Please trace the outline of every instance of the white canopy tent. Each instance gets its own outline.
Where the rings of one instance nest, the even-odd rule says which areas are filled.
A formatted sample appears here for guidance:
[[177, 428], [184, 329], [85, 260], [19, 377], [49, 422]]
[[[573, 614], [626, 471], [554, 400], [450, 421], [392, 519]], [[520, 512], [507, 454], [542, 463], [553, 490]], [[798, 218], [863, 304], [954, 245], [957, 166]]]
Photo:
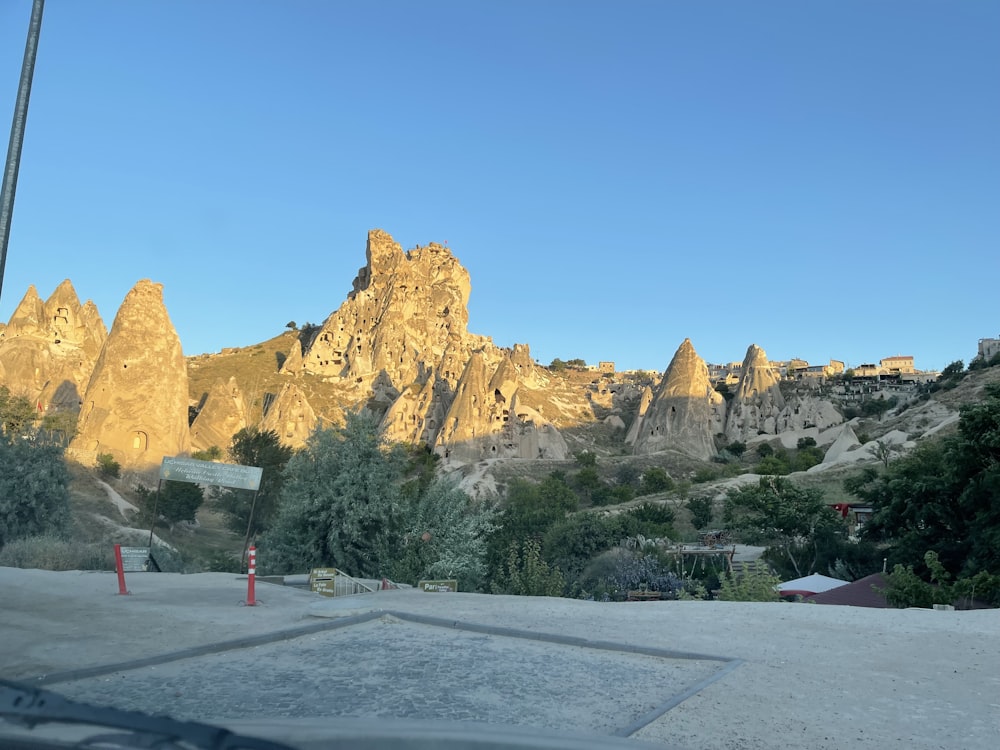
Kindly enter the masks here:
[[801, 595], [806, 596], [820, 593], [834, 589], [847, 584], [849, 582], [818, 574], [811, 575], [781, 583], [777, 586], [779, 593], [783, 596]]

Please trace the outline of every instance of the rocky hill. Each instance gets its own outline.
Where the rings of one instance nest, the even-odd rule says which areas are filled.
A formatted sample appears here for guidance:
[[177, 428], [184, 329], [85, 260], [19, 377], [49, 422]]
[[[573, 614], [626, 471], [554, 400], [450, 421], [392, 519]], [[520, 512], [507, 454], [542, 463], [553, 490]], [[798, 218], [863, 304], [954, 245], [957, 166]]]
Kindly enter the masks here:
[[[121, 304], [109, 334], [92, 302], [81, 305], [68, 279], [44, 303], [30, 287], [8, 324], [0, 329], [0, 384], [32, 399], [43, 413], [76, 413], [80, 420], [69, 453], [90, 465], [98, 453], [111, 453], [124, 467], [139, 472], [157, 468], [163, 456], [228, 446], [230, 436], [247, 425], [273, 430], [290, 446], [302, 446], [315, 427], [340, 423], [345, 409], [367, 408], [379, 416], [388, 439], [426, 444], [442, 457], [444, 466], [481, 479], [502, 464], [547, 466], [568, 460], [579, 450], [688, 469], [713, 459], [728, 444], [777, 440], [794, 445], [801, 436], [814, 437], [830, 464], [856, 457], [860, 440], [848, 419], [851, 394], [839, 393], [837, 383], [816, 379], [798, 383], [782, 380], [759, 345], [749, 345], [737, 386], [726, 394], [716, 390], [691, 340], [683, 340], [661, 377], [574, 370], [554, 371], [534, 363], [527, 343], [505, 348], [467, 330], [470, 277], [448, 248], [434, 244], [405, 251], [386, 233], [375, 229], [368, 234], [365, 265], [359, 269], [352, 291], [321, 325], [283, 333], [254, 346], [184, 359], [158, 284], [140, 280]], [[955, 407], [934, 399], [920, 405], [926, 425], [913, 421], [891, 440], [904, 444], [955, 418]], [[901, 393], [897, 411], [916, 395]]]

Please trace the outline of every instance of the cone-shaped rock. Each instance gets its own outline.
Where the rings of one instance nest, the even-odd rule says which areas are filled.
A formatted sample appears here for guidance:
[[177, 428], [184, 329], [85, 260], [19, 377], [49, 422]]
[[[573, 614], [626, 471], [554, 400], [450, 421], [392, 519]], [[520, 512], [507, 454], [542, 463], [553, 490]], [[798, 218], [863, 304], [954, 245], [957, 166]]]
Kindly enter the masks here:
[[745, 441], [762, 433], [775, 434], [778, 417], [785, 405], [785, 400], [779, 388], [780, 374], [770, 364], [765, 351], [753, 343], [748, 348], [744, 359], [739, 382], [727, 409], [725, 433], [730, 441]]
[[706, 364], [697, 354], [689, 339], [685, 339], [676, 352], [665, 374], [661, 384], [640, 425], [635, 444], [636, 454], [647, 454], [672, 449], [703, 460], [709, 460], [716, 452], [711, 431], [713, 406], [719, 397], [711, 385]]
[[92, 301], [82, 307], [70, 280], [64, 280], [43, 304], [34, 287], [30, 287], [15, 311], [0, 341], [0, 371], [3, 375], [3, 381], [13, 392], [26, 396], [48, 415], [59, 410], [76, 414], [79, 409], [83, 391], [88, 383], [107, 333], [102, 321]]
[[273, 402], [269, 405], [262, 423], [262, 430], [275, 432], [283, 444], [296, 449], [304, 446], [316, 427], [318, 422], [316, 415], [303, 393], [293, 383], [287, 383], [282, 389]]
[[246, 427], [247, 407], [243, 393], [234, 377], [230, 377], [227, 383], [221, 379], [217, 380], [209, 392], [201, 409], [191, 426], [192, 449], [197, 450], [206, 450], [216, 446], [225, 453], [231, 444], [233, 436], [242, 429]]
[[98, 453], [109, 453], [124, 467], [141, 471], [158, 466], [164, 456], [184, 455], [190, 452], [190, 435], [188, 423], [189, 396], [186, 364], [179, 339], [164, 306], [161, 284], [142, 279], [127, 295], [120, 308], [99, 356], [85, 394], [76, 437], [70, 446], [71, 452], [82, 462], [92, 462]]

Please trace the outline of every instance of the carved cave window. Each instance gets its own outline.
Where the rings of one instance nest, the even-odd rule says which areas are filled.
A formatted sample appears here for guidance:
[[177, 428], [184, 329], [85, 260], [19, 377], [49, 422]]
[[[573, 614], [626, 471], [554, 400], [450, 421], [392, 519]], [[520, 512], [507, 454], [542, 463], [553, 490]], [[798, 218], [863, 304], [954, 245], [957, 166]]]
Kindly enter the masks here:
[[136, 431], [132, 437], [132, 449], [139, 451], [145, 451], [148, 447], [148, 437], [147, 433], [140, 431]]

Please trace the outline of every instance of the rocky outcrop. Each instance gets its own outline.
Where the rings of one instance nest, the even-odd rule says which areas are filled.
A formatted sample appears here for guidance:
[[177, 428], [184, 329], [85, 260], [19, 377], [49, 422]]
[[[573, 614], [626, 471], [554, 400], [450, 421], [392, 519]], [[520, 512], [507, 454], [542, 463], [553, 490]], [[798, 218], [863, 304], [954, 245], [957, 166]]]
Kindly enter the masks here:
[[36, 402], [43, 412], [65, 411], [75, 414], [79, 409], [83, 391], [86, 387], [107, 334], [103, 321], [92, 302], [82, 305], [70, 281], [65, 279], [43, 304], [34, 286], [30, 286], [0, 337], [0, 378], [11, 390]]
[[785, 401], [779, 387], [780, 375], [770, 364], [764, 349], [752, 344], [746, 352], [739, 381], [727, 408], [724, 432], [728, 440], [744, 442], [761, 434], [776, 435], [779, 415], [785, 407]]
[[507, 353], [493, 369], [484, 352], [474, 352], [459, 381], [435, 443], [435, 451], [454, 462], [468, 462], [492, 458], [566, 458], [568, 449], [559, 431], [525, 400], [519, 398], [522, 390], [528, 391], [521, 376], [521, 368], [534, 369], [530, 359], [520, 358], [520, 366]]
[[651, 387], [647, 386], [643, 388], [640, 398], [638, 412], [629, 429], [625, 439], [626, 444], [634, 445], [638, 439], [642, 424], [650, 406], [654, 398], [654, 394]]
[[248, 410], [245, 397], [235, 377], [229, 377], [228, 383], [218, 379], [207, 395], [201, 408], [191, 426], [191, 443], [194, 450], [207, 450], [213, 447], [219, 447], [224, 453], [228, 449], [235, 434], [246, 427]]
[[676, 352], [647, 411], [636, 431], [635, 454], [647, 454], [667, 450], [675, 450], [706, 461], [716, 454], [712, 430], [712, 412], [718, 409], [723, 397], [712, 388], [705, 362], [699, 357], [689, 339], [685, 339]]
[[[446, 247], [434, 243], [405, 252], [386, 232], [374, 230], [368, 234], [367, 265], [359, 270], [347, 299], [305, 343], [301, 353], [293, 346], [280, 371], [285, 375], [319, 377], [354, 394], [355, 401], [383, 415], [382, 426], [388, 440], [426, 444], [457, 461], [459, 457], [565, 455], [565, 444], [555, 428], [540, 415], [548, 378], [533, 362], [528, 346], [517, 344], [511, 349], [500, 349], [487, 337], [469, 334], [467, 305], [471, 289], [468, 273]], [[522, 417], [510, 411], [516, 401]]]
[[[300, 371], [336, 381], [352, 388], [367, 390], [382, 372], [398, 393], [415, 382], [424, 386], [433, 371], [454, 385], [462, 370], [442, 360], [446, 351], [457, 357], [463, 366], [473, 350], [492, 345], [488, 338], [469, 335], [467, 331], [467, 305], [471, 287], [468, 273], [446, 247], [432, 243], [406, 252], [385, 231], [373, 230], [369, 232], [366, 252], [367, 265], [359, 270], [347, 299], [338, 310], [329, 316], [303, 353]], [[286, 370], [291, 371], [293, 356], [286, 364]]]
[[318, 424], [317, 416], [303, 393], [294, 383], [287, 383], [269, 405], [264, 416], [261, 427], [262, 431], [272, 431], [276, 433], [283, 444], [296, 449], [304, 446]]
[[190, 450], [190, 433], [188, 423], [189, 398], [186, 365], [180, 342], [163, 303], [162, 285], [143, 279], [128, 293], [119, 310], [98, 358], [86, 390], [78, 424], [78, 433], [70, 445], [70, 453], [84, 463], [92, 463], [98, 453], [110, 453], [124, 468], [144, 471], [160, 465], [163, 456], [187, 455]]

